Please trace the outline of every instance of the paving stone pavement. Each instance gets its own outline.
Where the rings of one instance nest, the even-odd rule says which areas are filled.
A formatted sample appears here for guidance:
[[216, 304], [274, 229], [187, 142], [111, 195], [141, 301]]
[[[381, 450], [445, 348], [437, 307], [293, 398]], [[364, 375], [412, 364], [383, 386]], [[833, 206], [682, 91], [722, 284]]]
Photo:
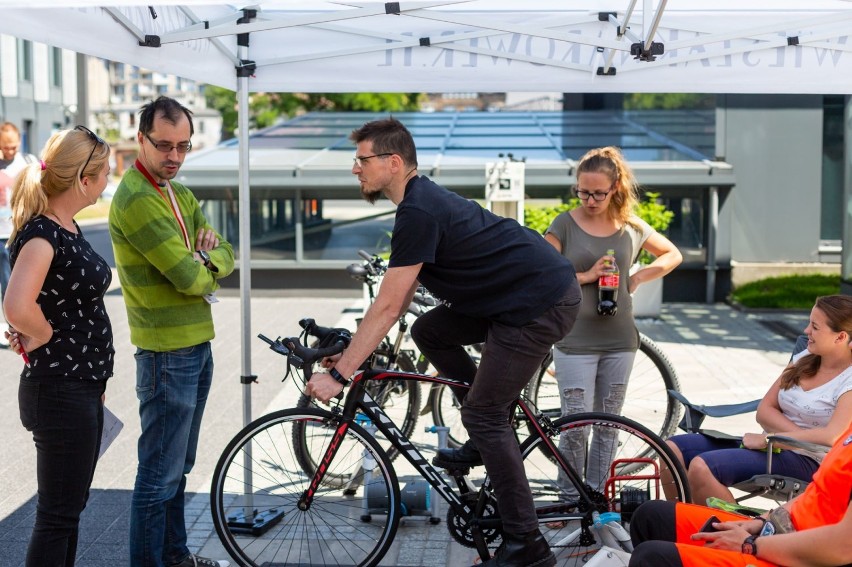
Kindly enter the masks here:
[[[215, 377], [203, 424], [198, 460], [187, 482], [187, 515], [190, 549], [205, 556], [226, 557], [212, 526], [209, 507], [209, 485], [219, 454], [243, 423], [244, 391], [250, 389], [251, 417], [294, 405], [298, 391], [290, 380], [282, 384], [282, 359], [253, 337], [260, 332], [272, 337], [298, 334], [297, 319], [308, 315], [320, 322], [351, 324], [359, 301], [351, 298], [272, 297], [265, 293], [251, 301], [251, 372], [258, 376], [258, 385], [241, 386], [240, 300], [234, 296], [224, 296], [214, 309], [217, 333], [214, 343]], [[808, 312], [743, 313], [723, 304], [664, 304], [661, 319], [639, 321], [639, 329], [657, 342], [676, 368], [683, 392], [691, 399], [712, 403], [743, 401], [762, 396], [785, 364], [793, 344], [792, 337], [806, 326]], [[126, 425], [98, 465], [87, 509], [83, 515], [77, 561], [79, 567], [110, 567], [127, 565], [129, 506], [136, 469], [135, 444], [140, 429], [134, 387], [135, 369], [124, 307], [118, 291], [107, 296], [107, 308], [113, 321], [117, 346], [116, 371], [108, 386], [106, 404]], [[0, 567], [22, 566], [33, 521], [36, 496], [35, 453], [31, 438], [19, 423], [17, 405], [17, 378], [22, 363], [12, 352], [0, 352], [0, 430], [4, 434], [3, 456], [0, 467]], [[443, 522], [438, 525], [410, 519], [399, 530], [397, 539], [381, 566], [456, 566], [473, 564], [476, 553], [452, 541]], [[707, 426], [735, 433], [754, 428], [754, 415], [750, 414], [718, 421]], [[434, 445], [435, 439], [423, 432], [413, 440], [425, 448]]]

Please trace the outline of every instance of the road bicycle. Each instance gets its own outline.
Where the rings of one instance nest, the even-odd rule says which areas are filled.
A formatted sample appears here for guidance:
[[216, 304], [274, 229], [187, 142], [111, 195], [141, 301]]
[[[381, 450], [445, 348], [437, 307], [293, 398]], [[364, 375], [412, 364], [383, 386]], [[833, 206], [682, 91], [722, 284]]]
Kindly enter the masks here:
[[[211, 504], [214, 526], [226, 550], [241, 565], [350, 565], [375, 567], [391, 546], [402, 516], [423, 505], [427, 493], [447, 504], [446, 526], [455, 541], [474, 549], [483, 560], [489, 558], [501, 540], [502, 522], [488, 476], [473, 478], [468, 469], [442, 472], [434, 467], [369, 393], [368, 383], [399, 379], [464, 388], [464, 383], [437, 376], [382, 369], [368, 369], [353, 377], [342, 404], [333, 409], [297, 408], [277, 411], [261, 417], [244, 427], [227, 445], [216, 466], [211, 488]], [[536, 505], [538, 521], [561, 567], [581, 567], [604, 541], [613, 541], [607, 525], [622, 536], [637, 506], [648, 499], [661, 498], [665, 487], [681, 501], [689, 501], [689, 490], [683, 468], [662, 439], [643, 426], [626, 418], [610, 414], [582, 413], [554, 420], [537, 414], [522, 396], [518, 401], [518, 410], [532, 425], [532, 432], [519, 447]], [[342, 351], [348, 343], [348, 331], [306, 325], [320, 340], [318, 349], [302, 345], [299, 337], [271, 340], [264, 337], [273, 351], [286, 357], [289, 367], [299, 368], [303, 381], [309, 378], [317, 361]], [[573, 451], [583, 451], [593, 433], [607, 431], [614, 434], [606, 477], [592, 484], [586, 474], [594, 464], [588, 463], [585, 470], [576, 470], [555, 445], [562, 434], [574, 441]], [[399, 475], [375, 437], [378, 431], [394, 446], [414, 472], [401, 492]], [[295, 428], [301, 428], [301, 443], [311, 454], [311, 466], [303, 467], [293, 440]], [[659, 470], [664, 466], [671, 471], [671, 486], [665, 486]], [[562, 522], [560, 529], [547, 529], [547, 522]], [[610, 521], [595, 523], [606, 514]]]
[[[680, 415], [680, 405], [667, 393], [671, 390], [680, 392], [679, 381], [674, 367], [656, 343], [649, 336], [639, 333], [639, 346], [628, 383], [627, 401], [621, 413], [627, 417], [643, 424], [665, 439], [676, 431]], [[467, 439], [467, 433], [461, 421], [460, 404], [451, 389], [440, 384], [432, 384], [421, 416], [431, 412], [435, 425], [449, 427], [448, 443], [451, 448], [461, 446]], [[554, 420], [561, 415], [561, 401], [552, 355], [548, 355], [543, 362], [540, 371], [531, 380], [525, 391], [525, 395], [536, 409]], [[392, 354], [398, 358], [385, 357], [389, 346], [381, 346], [377, 349], [380, 359], [389, 361], [385, 367], [425, 373], [429, 365], [428, 361], [414, 349], [400, 350], [405, 331], [401, 330], [397, 335]], [[359, 254], [366, 262], [362, 265], [352, 265], [347, 268], [350, 274], [364, 283], [371, 303], [375, 296], [375, 288], [388, 266], [381, 257], [359, 250]], [[420, 289], [407, 313], [416, 318], [438, 302], [426, 289]], [[422, 396], [413, 383], [408, 389], [410, 401], [416, 393], [418, 399]], [[519, 428], [517, 433], [522, 439], [526, 434], [522, 418], [516, 424]], [[470, 345], [469, 349], [474, 360], [478, 357], [480, 345]], [[403, 430], [409, 437], [414, 428], [403, 421]], [[300, 401], [300, 407], [308, 406], [309, 399]], [[409, 411], [414, 412], [415, 404], [408, 404]], [[400, 321], [400, 329], [405, 321], [403, 317]], [[403, 403], [397, 402], [399, 408]]]

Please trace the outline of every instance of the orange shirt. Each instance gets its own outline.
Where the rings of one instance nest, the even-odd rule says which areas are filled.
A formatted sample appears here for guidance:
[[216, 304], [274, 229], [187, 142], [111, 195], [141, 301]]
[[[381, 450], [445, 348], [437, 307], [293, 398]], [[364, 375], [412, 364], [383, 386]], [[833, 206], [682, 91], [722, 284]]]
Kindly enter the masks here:
[[847, 511], [852, 493], [852, 425], [841, 436], [826, 456], [804, 492], [792, 502], [789, 508], [792, 521], [797, 531], [806, 530], [825, 525], [837, 524]]

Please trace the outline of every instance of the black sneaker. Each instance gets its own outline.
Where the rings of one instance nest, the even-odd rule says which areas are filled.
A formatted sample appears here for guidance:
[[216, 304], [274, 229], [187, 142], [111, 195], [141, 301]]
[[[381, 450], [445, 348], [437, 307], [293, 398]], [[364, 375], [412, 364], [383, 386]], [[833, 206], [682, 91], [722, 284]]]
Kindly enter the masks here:
[[215, 560], [191, 554], [181, 562], [173, 565], [170, 567], [230, 567], [230, 562], [225, 560]]
[[542, 535], [538, 529], [526, 534], [514, 534], [504, 533], [502, 542], [493, 557], [485, 562], [473, 567], [552, 567], [556, 565], [556, 559], [547, 541]]
[[434, 465], [451, 469], [481, 466], [483, 462], [479, 452], [469, 439], [461, 447], [457, 448], [439, 449], [432, 461]]

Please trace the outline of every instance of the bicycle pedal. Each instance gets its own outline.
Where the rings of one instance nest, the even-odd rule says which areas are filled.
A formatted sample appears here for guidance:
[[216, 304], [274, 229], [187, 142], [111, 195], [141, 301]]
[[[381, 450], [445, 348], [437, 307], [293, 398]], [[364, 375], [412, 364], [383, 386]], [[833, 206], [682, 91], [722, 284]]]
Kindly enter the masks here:
[[462, 477], [470, 475], [470, 467], [451, 465], [440, 465], [437, 463], [433, 463], [438, 466], [439, 466], [447, 472], [447, 474], [453, 477]]

